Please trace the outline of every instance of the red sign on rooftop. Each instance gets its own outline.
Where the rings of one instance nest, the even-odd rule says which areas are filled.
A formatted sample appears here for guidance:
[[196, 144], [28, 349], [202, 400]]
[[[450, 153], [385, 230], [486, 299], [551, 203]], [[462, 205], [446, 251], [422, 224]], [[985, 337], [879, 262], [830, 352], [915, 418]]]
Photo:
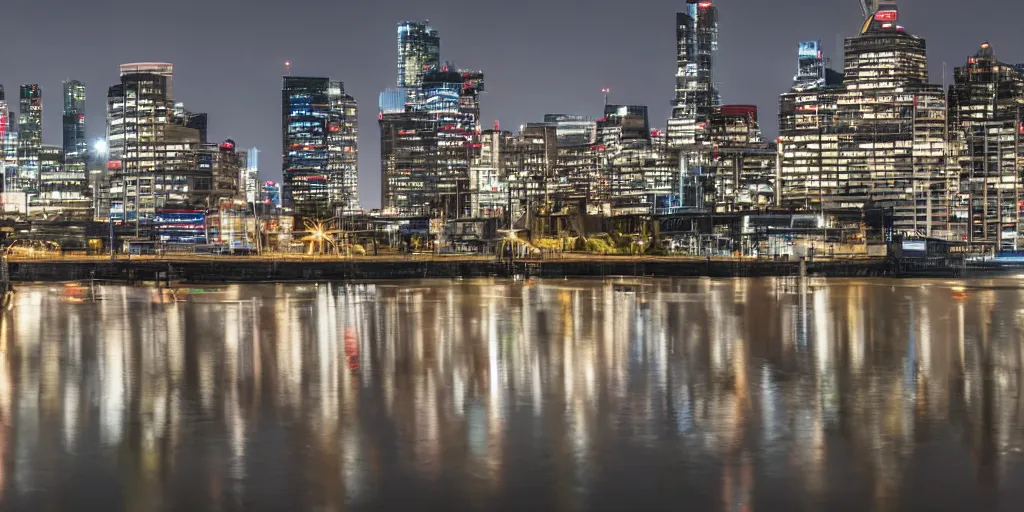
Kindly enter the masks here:
[[881, 22], [894, 22], [898, 20], [898, 11], [894, 10], [883, 10], [877, 12], [874, 17], [875, 20]]

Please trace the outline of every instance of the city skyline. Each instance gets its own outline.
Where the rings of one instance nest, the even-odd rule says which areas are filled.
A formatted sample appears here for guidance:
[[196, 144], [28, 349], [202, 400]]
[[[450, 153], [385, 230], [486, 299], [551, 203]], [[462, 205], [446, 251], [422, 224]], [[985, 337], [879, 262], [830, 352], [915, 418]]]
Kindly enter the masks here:
[[[318, 52], [310, 45], [283, 38], [219, 38], [202, 30], [209, 20], [198, 20], [197, 37], [184, 41], [118, 45], [116, 36], [87, 38], [76, 55], [52, 46], [60, 37], [42, 37], [33, 52], [6, 52], [0, 59], [8, 100], [20, 84], [39, 83], [44, 96], [43, 143], [61, 144], [59, 96], [63, 79], [83, 80], [90, 92], [87, 114], [90, 141], [101, 136], [104, 103], [97, 93], [114, 81], [119, 63], [141, 60], [169, 61], [176, 65], [175, 99], [211, 114], [210, 141], [230, 138], [245, 146], [259, 147], [264, 154], [261, 178], [279, 180], [280, 122], [277, 102], [285, 60], [292, 62], [292, 75], [330, 76], [346, 83], [346, 90], [367, 107], [361, 113], [359, 194], [366, 210], [380, 206], [379, 144], [372, 105], [379, 91], [395, 84], [394, 26], [404, 19], [426, 19], [442, 34], [444, 58], [462, 67], [484, 70], [488, 77], [488, 91], [482, 98], [481, 126], [490, 126], [496, 118], [507, 128], [542, 120], [546, 112], [598, 116], [602, 107], [602, 88], [610, 88], [612, 103], [648, 105], [652, 126], [661, 127], [670, 114], [674, 79], [675, 15], [686, 3], [655, 0], [625, 13], [607, 1], [592, 2], [586, 11], [555, 4], [540, 12], [527, 0], [520, 10], [498, 6], [478, 7], [479, 20], [501, 19], [500, 27], [486, 22], [465, 23], [468, 1], [430, 8], [399, 1], [384, 12], [350, 5], [353, 30], [337, 30], [338, 48], [359, 48], [355, 50]], [[778, 96], [789, 88], [793, 73], [792, 51], [798, 41], [820, 39], [836, 67], [839, 40], [856, 33], [861, 19], [857, 2], [850, 0], [807, 10], [790, 0], [764, 5], [742, 0], [715, 1], [719, 12], [720, 46], [714, 74], [724, 103], [756, 104], [762, 110], [764, 136], [775, 137]], [[931, 83], [950, 84], [953, 67], [962, 65], [984, 39], [990, 41], [1003, 62], [1024, 62], [1024, 55], [1014, 52], [1023, 36], [988, 19], [996, 7], [1008, 18], [1023, 7], [986, 0], [972, 4], [972, 10], [958, 11], [956, 25], [948, 22], [953, 2], [900, 1], [902, 21], [910, 31], [927, 39]], [[246, 19], [253, 30], [274, 26], [273, 10], [259, 4], [233, 20]], [[15, 40], [27, 28], [37, 33], [60, 33], [58, 22], [45, 31], [29, 22], [13, 27]], [[143, 4], [133, 16], [112, 15], [114, 20], [128, 21], [156, 13]], [[308, 22], [314, 32], [327, 16], [316, 16]], [[14, 5], [15, 18], [27, 19], [22, 5]], [[344, 7], [310, 2], [326, 12]], [[131, 26], [123, 36], [131, 40], [138, 27]], [[193, 5], [185, 1], [177, 7], [186, 13]], [[206, 8], [213, 21], [220, 7]], [[763, 20], [777, 20], [767, 30]], [[209, 59], [211, 51], [223, 59]]]

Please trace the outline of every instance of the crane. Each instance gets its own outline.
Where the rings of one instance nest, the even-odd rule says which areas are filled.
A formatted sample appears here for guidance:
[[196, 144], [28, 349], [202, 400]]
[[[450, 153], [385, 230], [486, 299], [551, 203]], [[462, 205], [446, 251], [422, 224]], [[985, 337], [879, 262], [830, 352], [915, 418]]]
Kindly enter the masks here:
[[866, 19], [872, 15], [874, 11], [875, 4], [874, 0], [858, 0], [859, 5], [861, 9], [863, 16]]

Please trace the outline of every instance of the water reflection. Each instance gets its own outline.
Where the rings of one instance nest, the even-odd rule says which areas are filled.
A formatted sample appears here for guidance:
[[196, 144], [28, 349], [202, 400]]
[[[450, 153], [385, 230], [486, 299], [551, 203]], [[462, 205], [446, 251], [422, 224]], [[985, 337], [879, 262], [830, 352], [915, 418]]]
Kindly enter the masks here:
[[1020, 508], [1024, 427], [1021, 390], [1024, 365], [1024, 281], [970, 282], [966, 299], [953, 299], [952, 283], [937, 281], [635, 280], [585, 281], [503, 281], [429, 281], [370, 284], [260, 285], [171, 292], [115, 286], [84, 292], [61, 286], [22, 287], [14, 308], [0, 318], [0, 509], [75, 508], [84, 503], [131, 510], [229, 508], [352, 509], [447, 505], [454, 508], [575, 510], [778, 509]]

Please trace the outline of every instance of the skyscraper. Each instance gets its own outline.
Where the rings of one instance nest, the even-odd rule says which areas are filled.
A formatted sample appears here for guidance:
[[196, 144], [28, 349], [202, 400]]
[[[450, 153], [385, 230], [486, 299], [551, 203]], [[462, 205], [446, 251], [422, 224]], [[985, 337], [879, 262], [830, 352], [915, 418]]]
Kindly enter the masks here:
[[8, 180], [13, 178], [16, 174], [17, 152], [17, 142], [15, 132], [11, 131], [10, 112], [5, 96], [4, 88], [0, 84], [0, 174], [3, 178], [3, 186], [2, 191], [6, 192], [8, 187]]
[[889, 211], [896, 231], [911, 235], [930, 235], [948, 228], [948, 216], [945, 144], [946, 116], [945, 99], [940, 86], [927, 84], [926, 41], [907, 32], [897, 23], [899, 16], [895, 4], [882, 3], [864, 22], [859, 35], [845, 39], [844, 48], [844, 80], [842, 86], [820, 88], [812, 93], [797, 90], [782, 96], [780, 114], [780, 147], [782, 183], [778, 184], [783, 203], [794, 204], [792, 193], [797, 193], [806, 207], [815, 202], [818, 208], [883, 208]]
[[448, 63], [423, 73], [420, 86], [385, 90], [380, 97], [379, 123], [381, 132], [382, 206], [389, 213], [420, 215], [445, 215], [452, 218], [471, 214], [471, 208], [469, 163], [480, 151], [480, 145], [476, 140], [479, 134], [480, 96], [484, 89], [484, 74], [479, 71], [461, 71]]
[[86, 93], [85, 84], [76, 80], [68, 80], [63, 82], [63, 116], [62, 120], [63, 136], [63, 151], [66, 165], [80, 166], [84, 173], [87, 158], [88, 146], [86, 135], [85, 115], [86, 109]]
[[27, 84], [20, 87], [19, 101], [18, 136], [18, 173], [11, 187], [19, 191], [30, 190], [38, 185], [40, 164], [40, 153], [42, 145], [42, 95], [40, 87], [36, 84]]
[[328, 166], [333, 184], [331, 202], [345, 213], [356, 213], [361, 211], [358, 193], [358, 104], [352, 96], [345, 93], [343, 82], [331, 82], [328, 93], [330, 112], [328, 123], [328, 137], [329, 157]]
[[151, 74], [165, 77], [164, 90], [167, 98], [173, 98], [173, 64], [161, 62], [133, 62], [119, 65], [120, 76], [139, 74]]
[[[2, 141], [9, 129], [9, 109], [6, 102], [4, 89], [2, 85], [0, 85], [0, 139]], [[0, 154], [2, 154], [2, 148], [0, 148]]]
[[907, 32], [898, 23], [899, 17], [895, 4], [884, 3], [864, 24], [860, 35], [846, 39], [844, 46], [844, 92], [838, 98], [839, 174], [836, 178], [836, 196], [839, 206], [874, 206], [891, 209], [895, 229], [906, 234], [931, 235], [948, 227], [948, 210], [946, 201], [945, 158], [946, 104], [941, 86], [929, 84], [925, 40]]
[[258, 202], [260, 198], [259, 189], [258, 155], [260, 151], [254, 147], [247, 150], [246, 167], [243, 171], [243, 176], [242, 183], [244, 184], [245, 196], [247, 203], [252, 204]]
[[821, 56], [823, 50], [819, 41], [799, 42], [797, 56], [797, 70], [791, 90], [781, 95], [779, 105], [779, 178], [776, 183], [777, 197], [782, 206], [804, 209], [820, 209], [826, 199], [825, 195], [832, 192], [836, 186], [834, 182], [826, 183], [827, 178], [837, 176], [838, 160], [837, 110], [838, 106], [838, 96], [841, 92], [842, 75], [828, 68], [825, 61]]
[[357, 137], [357, 106], [355, 100], [345, 93], [343, 83], [324, 77], [299, 77], [287, 76], [283, 78], [282, 103], [283, 167], [285, 200], [299, 216], [324, 218], [336, 216], [358, 208], [358, 197], [356, 188], [358, 152]]
[[436, 125], [424, 110], [405, 109], [405, 89], [390, 89], [381, 93], [379, 100], [379, 122], [381, 146], [381, 205], [385, 213], [425, 215], [430, 212], [436, 193], [436, 182], [433, 170], [435, 155]]
[[1024, 159], [1024, 134], [1021, 125], [1024, 102], [1024, 75], [1012, 66], [998, 61], [989, 42], [985, 42], [965, 65], [954, 69], [954, 84], [950, 86], [948, 99], [949, 139], [959, 171], [958, 196], [963, 201], [951, 206], [956, 235], [975, 244], [986, 244], [999, 249], [1019, 249], [1023, 242], [1020, 209], [1024, 184], [1021, 163]]
[[803, 41], [798, 44], [797, 65], [797, 72], [794, 78], [793, 90], [800, 91], [813, 89], [829, 85], [838, 85], [842, 80], [842, 74], [830, 68], [830, 59], [824, 59], [821, 41]]
[[202, 202], [204, 208], [213, 184], [209, 170], [197, 169], [197, 154], [200, 144], [200, 131], [176, 123], [174, 102], [170, 94], [171, 64], [140, 63], [122, 65], [120, 83], [109, 88], [107, 96], [107, 128], [109, 152], [108, 177], [111, 183], [108, 196], [99, 201], [97, 216], [103, 217], [105, 208], [114, 220], [134, 221], [138, 225], [149, 221], [159, 209], [174, 204]]
[[[475, 91], [468, 91], [462, 74], [446, 65], [439, 69], [432, 70], [423, 75], [422, 96], [423, 103], [414, 108], [422, 108], [434, 125], [432, 145], [432, 175], [436, 182], [436, 196], [433, 208], [455, 217], [468, 214], [470, 207], [468, 192], [469, 179], [468, 170], [472, 155], [471, 138], [477, 134], [479, 109]], [[473, 96], [468, 101], [463, 98], [467, 93]]]
[[705, 0], [687, 0], [686, 11], [676, 14], [677, 65], [675, 93], [671, 118], [668, 123], [667, 136], [669, 147], [676, 148], [697, 144], [704, 137], [702, 131], [708, 118], [722, 101], [713, 76], [714, 60], [718, 47], [718, 13], [712, 2]]
[[428, 22], [414, 22], [408, 21], [399, 23], [397, 32], [398, 60], [397, 66], [398, 76], [397, 87], [418, 87], [422, 82], [423, 73], [431, 69], [440, 67], [440, 38], [438, 32], [427, 25]]

